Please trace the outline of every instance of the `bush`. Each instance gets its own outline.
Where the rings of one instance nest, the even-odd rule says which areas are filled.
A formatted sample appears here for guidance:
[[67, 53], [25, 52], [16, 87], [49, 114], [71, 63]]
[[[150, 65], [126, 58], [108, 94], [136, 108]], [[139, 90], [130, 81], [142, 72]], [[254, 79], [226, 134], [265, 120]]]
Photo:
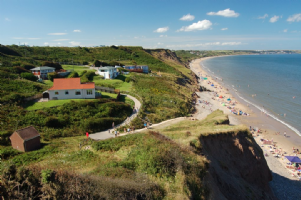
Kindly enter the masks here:
[[79, 77], [79, 76], [78, 72], [74, 71], [72, 72], [68, 75], [68, 78], [74, 78]]
[[132, 81], [132, 79], [128, 77], [126, 77], [125, 80], [125, 82], [130, 83], [128, 82]]
[[14, 66], [13, 69], [14, 69], [16, 73], [20, 74], [25, 72], [32, 73], [30, 71], [24, 68], [18, 66]]
[[12, 133], [9, 131], [0, 131], [0, 145], [8, 145], [10, 144], [10, 140], [9, 138]]
[[53, 82], [53, 79], [56, 78], [61, 78], [61, 77], [58, 73], [54, 72], [50, 73], [48, 73], [48, 79]]
[[21, 153], [21, 152], [17, 150], [12, 148], [13, 147], [6, 147], [1, 149], [0, 150], [0, 157], [3, 159], [8, 159], [13, 157]]
[[24, 72], [20, 74], [21, 77], [28, 80], [33, 81], [37, 81], [38, 79], [38, 77], [37, 77], [31, 73], [27, 72]]

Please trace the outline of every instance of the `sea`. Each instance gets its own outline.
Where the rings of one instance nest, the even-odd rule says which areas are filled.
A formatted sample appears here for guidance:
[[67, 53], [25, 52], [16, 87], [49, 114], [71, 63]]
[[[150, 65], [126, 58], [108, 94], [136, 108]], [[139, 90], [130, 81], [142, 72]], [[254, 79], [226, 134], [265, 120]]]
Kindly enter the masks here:
[[200, 63], [205, 70], [211, 75], [223, 83], [226, 88], [233, 88], [239, 97], [248, 104], [255, 106], [255, 107], [289, 128], [301, 137], [301, 54], [261, 54], [257, 55], [245, 55], [229, 56], [215, 57], [205, 60]]

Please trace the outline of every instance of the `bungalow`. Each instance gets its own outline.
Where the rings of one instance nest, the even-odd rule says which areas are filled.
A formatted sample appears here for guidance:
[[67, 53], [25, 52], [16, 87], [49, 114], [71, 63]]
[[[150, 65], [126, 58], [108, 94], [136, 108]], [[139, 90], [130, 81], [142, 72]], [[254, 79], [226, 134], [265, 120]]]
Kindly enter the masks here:
[[11, 143], [13, 148], [21, 151], [26, 152], [39, 149], [40, 147], [40, 135], [36, 129], [32, 126], [31, 126], [18, 130], [16, 130], [10, 137]]
[[46, 66], [40, 66], [42, 67], [38, 67], [31, 69], [32, 73], [40, 79], [47, 79], [47, 77], [48, 73], [55, 72], [55, 68]]
[[65, 99], [94, 99], [95, 97], [95, 82], [83, 83], [80, 82], [80, 78], [79, 77], [77, 78], [55, 78], [53, 81], [53, 86], [49, 89], [43, 93], [43, 98], [48, 98], [52, 100]]
[[150, 72], [149, 71], [149, 70], [148, 66], [144, 65], [141, 65], [137, 66], [125, 66], [123, 67], [131, 72], [146, 73]]
[[106, 79], [113, 79], [117, 77], [118, 75], [117, 68], [109, 66], [105, 66], [107, 67], [100, 67], [98, 70], [98, 74], [102, 76]]

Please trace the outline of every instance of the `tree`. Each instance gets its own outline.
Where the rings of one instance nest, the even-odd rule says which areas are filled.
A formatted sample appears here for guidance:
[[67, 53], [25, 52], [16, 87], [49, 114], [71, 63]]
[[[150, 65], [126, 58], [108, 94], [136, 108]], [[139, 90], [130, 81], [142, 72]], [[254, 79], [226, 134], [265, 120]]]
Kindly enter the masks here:
[[33, 81], [37, 81], [38, 79], [38, 77], [37, 77], [31, 73], [29, 72], [24, 72], [20, 74], [21, 77], [28, 80]]
[[95, 67], [100, 67], [101, 63], [99, 60], [95, 60], [94, 63]]
[[58, 63], [48, 61], [44, 61], [46, 62], [43, 62], [42, 66], [43, 64], [43, 66], [54, 67], [56, 71], [62, 69], [63, 69], [61, 65]]

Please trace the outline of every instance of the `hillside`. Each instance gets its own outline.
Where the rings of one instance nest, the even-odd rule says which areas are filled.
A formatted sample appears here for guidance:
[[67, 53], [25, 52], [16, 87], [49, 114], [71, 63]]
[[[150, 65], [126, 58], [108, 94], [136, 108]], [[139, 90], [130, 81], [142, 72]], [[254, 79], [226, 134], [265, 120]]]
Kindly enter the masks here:
[[[97, 61], [104, 63], [139, 64], [148, 65], [152, 72], [148, 74], [130, 73], [127, 77], [121, 76], [114, 80], [104, 80], [94, 74], [84, 66], [71, 67], [67, 65], [61, 66], [80, 72], [79, 76], [100, 85], [111, 85], [126, 89], [121, 91], [135, 96], [143, 103], [138, 116], [132, 123], [137, 129], [142, 128], [145, 121], [156, 123], [169, 119], [189, 115], [194, 111], [192, 94], [197, 90], [196, 78], [187, 67], [186, 61], [181, 60], [176, 53], [166, 49], [148, 50], [137, 47], [117, 47], [85, 48], [0, 46], [0, 79], [1, 83], [0, 106], [0, 154], [1, 158], [0, 171], [0, 194], [8, 199], [38, 199], [42, 198], [55, 199], [131, 199], [256, 199], [273, 199], [274, 197], [269, 188], [270, 173], [261, 151], [244, 126], [228, 126], [229, 118], [218, 110], [202, 121], [183, 120], [179, 123], [161, 129], [128, 135], [98, 142], [85, 139], [85, 131], [94, 132], [109, 128], [113, 122], [118, 123], [126, 119], [132, 111], [132, 106], [123, 102], [117, 102], [105, 98], [97, 100], [72, 101], [52, 107], [39, 107], [35, 110], [27, 110], [28, 97], [39, 94], [51, 86], [51, 82], [40, 83], [22, 78], [21, 74], [27, 72], [29, 68], [48, 61], [83, 63], [93, 64]], [[21, 153], [11, 148], [9, 138], [13, 131], [33, 124], [42, 136], [42, 148], [36, 151]], [[252, 167], [251, 163], [256, 163], [256, 167]], [[131, 81], [126, 83], [126, 78]]]
[[[21, 168], [10, 162], [3, 162], [1, 170], [1, 176], [3, 187], [1, 193], [10, 198], [14, 198], [18, 195], [25, 198], [31, 196], [65, 199], [65, 198], [78, 199], [88, 194], [88, 199], [102, 198], [107, 199], [221, 199], [275, 199], [268, 184], [271, 178], [271, 174], [264, 159], [263, 154], [245, 127], [227, 125], [228, 119], [221, 111], [216, 111], [202, 121], [192, 121], [187, 119], [161, 129], [139, 133], [97, 142], [88, 142], [81, 151], [75, 146], [84, 137], [76, 137], [53, 140], [48, 146], [49, 152], [34, 162], [27, 162], [25, 167]], [[23, 155], [18, 155], [12, 160], [18, 163], [25, 160]], [[18, 192], [16, 187], [19, 183], [23, 183]], [[27, 157], [34, 156], [34, 152], [29, 152]]]

